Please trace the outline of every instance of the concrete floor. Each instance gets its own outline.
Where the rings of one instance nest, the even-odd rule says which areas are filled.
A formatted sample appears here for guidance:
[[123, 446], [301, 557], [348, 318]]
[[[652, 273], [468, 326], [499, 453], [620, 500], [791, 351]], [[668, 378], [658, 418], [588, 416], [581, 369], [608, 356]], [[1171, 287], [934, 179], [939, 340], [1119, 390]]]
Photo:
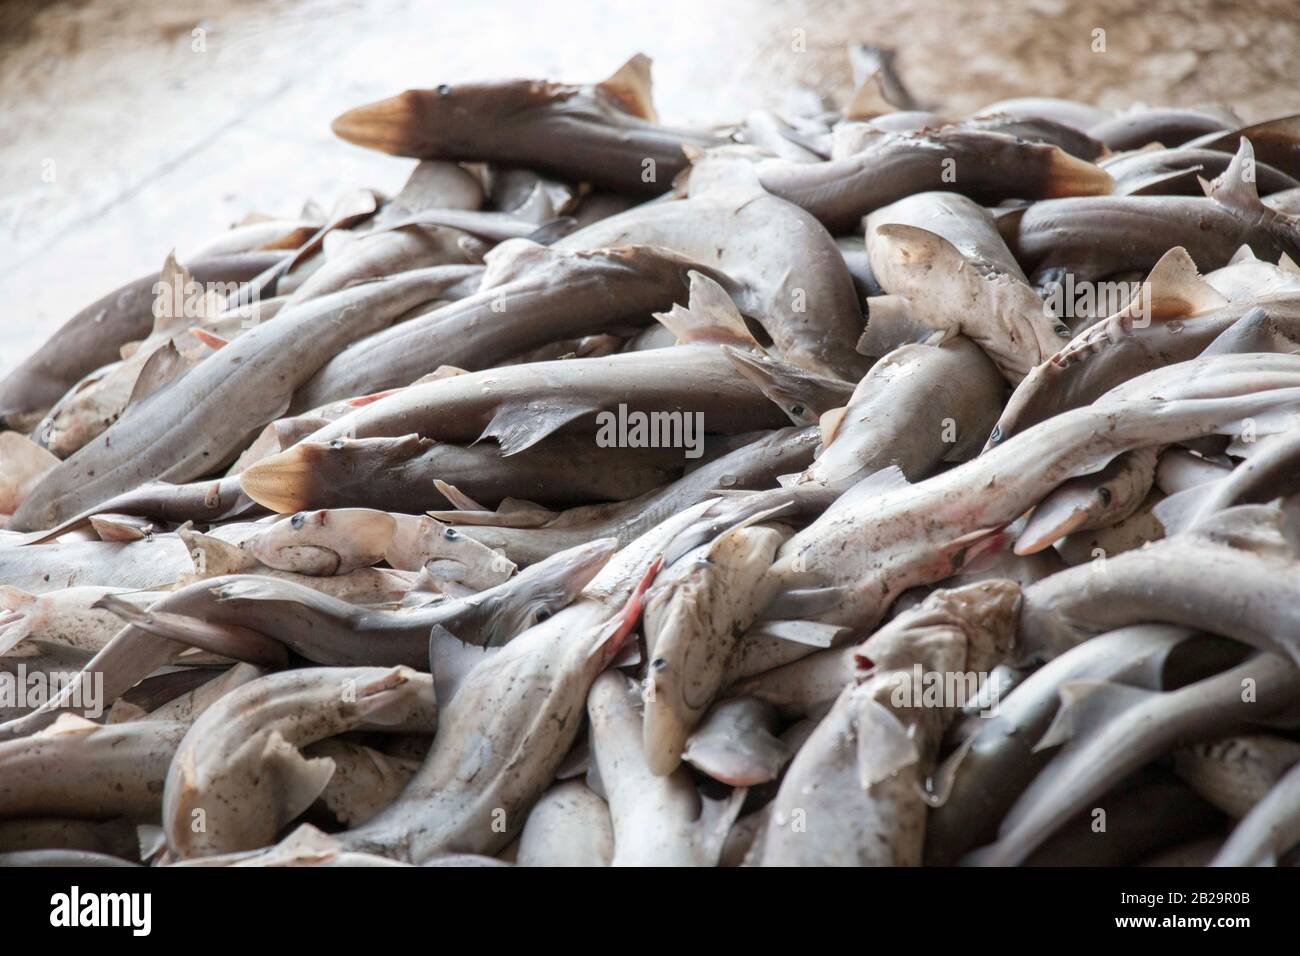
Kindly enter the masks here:
[[[331, 137], [328, 121], [348, 107], [414, 86], [505, 76], [598, 80], [638, 49], [655, 58], [656, 99], [665, 121], [688, 124], [730, 119], [755, 106], [795, 102], [810, 89], [838, 103], [849, 89], [845, 42], [867, 40], [900, 49], [900, 70], [918, 96], [957, 114], [1009, 95], [1062, 95], [1108, 105], [1229, 102], [1249, 120], [1300, 110], [1300, 7], [1292, 0], [1150, 0], [1139, 5], [1127, 0], [899, 0], [871, 3], [818, 0], [658, 0], [648, 3], [583, 0], [283, 0], [0, 0], [0, 372], [19, 360], [80, 306], [127, 280], [157, 268], [171, 247], [183, 251], [252, 212], [292, 216], [309, 197], [325, 204], [354, 184], [391, 190], [401, 183], [412, 162], [367, 153]], [[1106, 52], [1093, 52], [1096, 29], [1106, 30]]]

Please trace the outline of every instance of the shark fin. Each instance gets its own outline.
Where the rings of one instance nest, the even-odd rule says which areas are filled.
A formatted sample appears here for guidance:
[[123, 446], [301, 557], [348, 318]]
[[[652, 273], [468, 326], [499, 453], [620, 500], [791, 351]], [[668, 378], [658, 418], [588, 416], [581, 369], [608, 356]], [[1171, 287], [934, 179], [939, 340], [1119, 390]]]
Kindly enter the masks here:
[[1227, 169], [1209, 185], [1206, 191], [1207, 196], [1216, 202], [1235, 211], [1255, 216], [1266, 209], [1260, 199], [1255, 178], [1255, 156], [1253, 147], [1249, 138], [1241, 137], [1239, 147]]
[[123, 412], [124, 417], [146, 399], [162, 390], [188, 370], [189, 365], [176, 348], [174, 342], [169, 340], [165, 345], [153, 352], [145, 362], [138, 376]]
[[[1249, 244], [1243, 243], [1236, 251], [1228, 262], [1228, 265], [1236, 265], [1245, 262], [1259, 261], [1258, 260]], [[1283, 256], [1287, 255], [1283, 252]]]
[[653, 314], [657, 319], [676, 336], [680, 344], [703, 342], [734, 345], [749, 349], [759, 346], [750, 333], [738, 308], [720, 284], [702, 273], [690, 270], [689, 306], [675, 304], [669, 312]]
[[490, 510], [462, 492], [454, 486], [440, 479], [434, 479], [435, 488], [450, 502], [456, 511], [487, 511]]
[[844, 406], [829, 409], [820, 416], [818, 421], [822, 447], [825, 448], [831, 444], [838, 433], [848, 409]]
[[652, 92], [652, 60], [643, 53], [635, 53], [609, 77], [598, 84], [598, 88], [614, 97], [626, 112], [650, 122], [658, 123], [658, 115], [653, 103]]
[[1079, 680], [1063, 683], [1059, 690], [1061, 705], [1048, 729], [1032, 749], [1035, 753], [1062, 745], [1069, 741], [1079, 741], [1104, 726], [1120, 714], [1156, 696], [1156, 692], [1105, 681]]
[[489, 438], [495, 438], [500, 446], [502, 458], [522, 452], [568, 424], [601, 411], [596, 405], [576, 403], [511, 400], [501, 405], [476, 442]]
[[848, 628], [815, 621], [795, 620], [763, 620], [755, 623], [747, 633], [746, 640], [758, 638], [772, 638], [789, 641], [821, 649], [831, 647], [839, 637], [849, 632]]
[[1170, 320], [1198, 315], [1228, 304], [1228, 300], [1210, 285], [1199, 273], [1194, 261], [1183, 247], [1177, 245], [1163, 255], [1142, 284], [1138, 295], [1116, 317], [1142, 317], [1157, 321]]
[[764, 619], [791, 620], [801, 620], [815, 618], [843, 604], [848, 594], [848, 589], [843, 587], [822, 587], [818, 588], [788, 589], [779, 593], [764, 610]]
[[[871, 697], [865, 697], [858, 706], [856, 716], [857, 760], [860, 785], [866, 790], [919, 763], [920, 757], [914, 740], [892, 710]], [[857, 686], [844, 691], [849, 694], [860, 693]]]
[[268, 736], [261, 757], [267, 773], [277, 782], [280, 791], [276, 806], [279, 816], [277, 830], [306, 811], [324, 790], [333, 776], [336, 768], [335, 761], [330, 757], [307, 758], [277, 730]]
[[1267, 556], [1294, 559], [1300, 552], [1300, 537], [1287, 519], [1287, 515], [1278, 502], [1270, 504], [1243, 504], [1217, 511], [1199, 518], [1188, 528], [1187, 532], [1230, 547]]

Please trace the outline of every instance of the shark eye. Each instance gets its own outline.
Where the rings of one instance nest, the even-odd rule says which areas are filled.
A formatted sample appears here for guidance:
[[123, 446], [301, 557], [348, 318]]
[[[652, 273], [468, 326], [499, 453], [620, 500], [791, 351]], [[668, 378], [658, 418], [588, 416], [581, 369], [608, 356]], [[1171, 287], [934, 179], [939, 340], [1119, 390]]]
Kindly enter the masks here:
[[1103, 505], [1110, 506], [1112, 499], [1112, 493], [1107, 487], [1103, 486], [1097, 489]]
[[338, 449], [342, 448], [344, 444], [344, 440], [341, 438], [335, 438], [328, 443], [328, 447], [332, 449]]
[[437, 91], [440, 96], [447, 96], [451, 94], [451, 86], [448, 84], [442, 84], [437, 87]]
[[549, 608], [543, 607], [537, 610], [534, 617], [536, 622], [539, 623], [544, 622], [552, 616], [552, 612]]
[[1000, 427], [995, 425], [989, 439], [990, 443], [999, 443], [1002, 439], [1002, 433]]
[[300, 512], [295, 514], [290, 520], [291, 527], [295, 529], [299, 529], [302, 527], [305, 520], [305, 514]]
[[651, 662], [651, 667], [657, 671], [663, 671], [668, 665], [667, 659], [662, 658], [658, 658]]
[[455, 540], [460, 537], [459, 533], [453, 528], [446, 528], [443, 533], [444, 538], [451, 540]]
[[791, 414], [798, 416], [802, 416], [805, 412], [804, 405], [797, 404], [792, 406], [790, 410]]

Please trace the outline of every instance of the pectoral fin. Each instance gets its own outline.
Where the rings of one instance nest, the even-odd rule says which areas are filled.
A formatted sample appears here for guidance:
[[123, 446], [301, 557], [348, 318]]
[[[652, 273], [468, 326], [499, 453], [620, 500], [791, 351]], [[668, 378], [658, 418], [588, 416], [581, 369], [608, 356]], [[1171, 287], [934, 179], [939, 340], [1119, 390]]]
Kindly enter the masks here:
[[840, 636], [848, 633], [849, 629], [844, 627], [815, 621], [797, 620], [764, 620], [754, 624], [748, 632], [746, 640], [762, 638], [776, 638], [823, 649], [831, 647]]
[[843, 587], [822, 587], [814, 588], [785, 590], [778, 594], [764, 611], [764, 620], [799, 620], [815, 618], [843, 604], [847, 597], [848, 589]]
[[[867, 696], [859, 705], [855, 722], [859, 781], [864, 791], [919, 763], [920, 757], [915, 744], [907, 730], [892, 710]], [[853, 688], [846, 693], [854, 693]]]
[[[454, 486], [440, 479], [434, 479], [435, 488], [450, 502], [457, 511], [474, 511], [481, 512], [489, 510], [461, 491]], [[431, 516], [438, 516], [431, 512]], [[440, 512], [437, 514], [444, 514], [447, 512]]]
[[595, 414], [602, 409], [591, 403], [531, 400], [510, 400], [499, 406], [492, 419], [476, 441], [492, 438], [496, 439], [500, 447], [502, 457], [508, 457], [527, 449], [570, 423]]

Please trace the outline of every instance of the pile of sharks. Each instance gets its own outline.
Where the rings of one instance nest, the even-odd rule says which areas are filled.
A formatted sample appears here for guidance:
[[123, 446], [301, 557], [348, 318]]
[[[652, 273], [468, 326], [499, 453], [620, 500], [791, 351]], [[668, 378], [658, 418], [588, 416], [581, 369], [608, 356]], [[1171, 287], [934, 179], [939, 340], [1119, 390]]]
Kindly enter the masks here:
[[852, 99], [691, 130], [660, 123], [642, 54], [597, 84], [520, 80], [420, 88], [343, 113], [332, 126], [344, 141], [417, 161], [395, 196], [359, 188], [288, 219], [256, 214], [86, 307], [0, 383], [0, 865], [375, 866], [1283, 865], [1297, 862], [1300, 824], [1300, 115], [1249, 124], [1226, 107], [1105, 109], [1055, 98], [1008, 99], [962, 117], [916, 100], [882, 48], [852, 46]]

